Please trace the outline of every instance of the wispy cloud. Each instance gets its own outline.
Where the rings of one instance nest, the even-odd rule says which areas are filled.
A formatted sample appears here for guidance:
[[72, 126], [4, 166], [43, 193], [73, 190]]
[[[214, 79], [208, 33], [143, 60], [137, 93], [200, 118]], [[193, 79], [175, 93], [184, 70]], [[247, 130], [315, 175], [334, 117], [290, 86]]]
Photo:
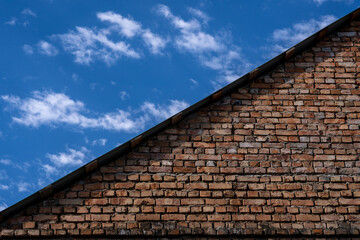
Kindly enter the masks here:
[[125, 91], [122, 91], [119, 93], [121, 100], [125, 100], [131, 96]]
[[8, 185], [0, 184], [0, 190], [8, 190], [9, 188], [9, 186]]
[[94, 140], [90, 143], [94, 146], [105, 146], [107, 142], [107, 139], [103, 138], [98, 139]]
[[74, 32], [73, 30], [66, 34], [55, 35], [55, 37], [59, 38], [61, 41], [65, 50], [69, 52], [75, 56], [75, 62], [81, 64], [88, 65], [96, 60], [100, 60], [104, 62], [109, 65], [113, 64], [116, 60], [122, 56], [125, 56], [133, 58], [140, 58], [140, 53], [131, 48], [130, 45], [122, 41], [115, 42], [110, 40], [106, 35], [109, 35], [109, 31], [95, 31], [91, 29], [83, 27], [76, 27], [76, 30]]
[[187, 21], [180, 17], [173, 14], [168, 6], [164, 5], [158, 5], [157, 12], [171, 22], [172, 26], [180, 32], [173, 41], [176, 48], [181, 52], [193, 54], [203, 66], [218, 72], [218, 76], [212, 84], [217, 88], [235, 80], [243, 74], [250, 70], [252, 65], [248, 61], [242, 54], [242, 51], [240, 47], [232, 43], [228, 36], [224, 36], [224, 32], [219, 32], [212, 35], [204, 30], [210, 18], [203, 12], [197, 9], [192, 8], [188, 8], [188, 11], [195, 17]]
[[137, 34], [141, 31], [141, 24], [129, 18], [124, 17], [119, 14], [114, 13], [114, 12], [109, 11], [107, 12], [101, 12], [97, 13], [97, 17], [102, 21], [106, 21], [113, 24], [112, 26], [110, 27], [115, 29], [124, 36], [130, 38], [134, 37]]
[[42, 54], [49, 56], [56, 56], [58, 53], [58, 51], [56, 47], [55, 47], [51, 44], [45, 41], [39, 41], [38, 46], [39, 52]]
[[310, 0], [313, 2], [317, 5], [319, 6], [323, 4], [323, 3], [330, 2], [343, 2], [349, 4], [351, 4], [355, 1], [353, 0]]
[[19, 193], [20, 192], [29, 192], [31, 189], [31, 184], [23, 181], [18, 182], [16, 185]]
[[[109, 11], [107, 12], [101, 12], [97, 13], [97, 17], [100, 21], [108, 23], [109, 27], [99, 28], [79, 27], [79, 26], [65, 34], [59, 34], [52, 36], [55, 38], [60, 39], [65, 51], [69, 52], [75, 56], [75, 62], [87, 65], [97, 60], [103, 61], [108, 65], [112, 65], [121, 57], [127, 57], [136, 59], [141, 57], [142, 54], [140, 50], [136, 50], [132, 48], [128, 40], [137, 36], [141, 37], [145, 45], [152, 54], [161, 54], [162, 49], [166, 46], [167, 40], [156, 34], [147, 28], [144, 29], [140, 23], [130, 18], [123, 17], [122, 15]], [[119, 35], [126, 40], [113, 40], [119, 38], [113, 34]]]
[[[57, 176], [62, 174], [62, 172], [58, 167], [53, 164], [43, 164], [42, 163], [41, 168], [45, 173], [47, 179], [52, 179]], [[39, 179], [40, 180], [38, 184], [39, 185], [43, 185], [46, 183], [43, 180]]]
[[33, 16], [31, 17], [36, 17], [37, 16], [36, 13], [34, 13], [31, 9], [27, 8], [28, 9], [24, 9], [21, 13], [24, 15]]
[[325, 27], [337, 19], [334, 15], [325, 15], [320, 17], [317, 19], [312, 19], [293, 24], [292, 27], [285, 28], [279, 29], [274, 30], [270, 39], [268, 41], [272, 43], [266, 47], [269, 53], [269, 57], [272, 57], [284, 51], [290, 47], [301, 41], [305, 39], [317, 31]]
[[145, 102], [142, 106], [141, 109], [142, 111], [151, 115], [158, 119], [165, 119], [170, 117], [189, 106], [186, 102], [177, 100], [170, 100], [170, 105], [157, 105], [153, 103], [149, 102]]
[[0, 169], [0, 180], [4, 180], [9, 178], [8, 177], [7, 173], [4, 169]]
[[34, 91], [31, 98], [24, 99], [14, 96], [5, 95], [0, 97], [12, 107], [18, 110], [20, 116], [12, 118], [14, 122], [27, 126], [38, 127], [41, 125], [54, 125], [65, 124], [82, 127], [83, 128], [96, 128], [108, 130], [125, 131], [132, 131], [136, 129], [142, 129], [146, 120], [142, 117], [132, 120], [130, 112], [119, 110], [112, 112], [103, 114], [99, 117], [89, 117], [84, 114], [88, 112], [83, 102], [74, 100], [62, 93], [56, 93], [49, 91], [42, 92]]
[[[28, 162], [24, 162], [18, 163], [9, 159], [5, 158], [1, 159], [0, 160], [0, 165], [4, 165], [10, 167], [18, 169], [22, 171], [27, 172], [30, 165]], [[1, 174], [4, 174], [4, 176], [7, 176], [5, 171], [5, 169], [3, 173], [0, 171], [0, 175]], [[1, 180], [1, 176], [0, 178]]]
[[0, 164], [7, 165], [11, 165], [12, 163], [12, 161], [8, 159], [0, 159]]
[[192, 78], [189, 79], [189, 80], [191, 83], [191, 87], [192, 89], [196, 88], [199, 84], [199, 82]]
[[188, 12], [202, 20], [205, 25], [210, 19], [210, 17], [202, 11], [198, 9], [190, 7], [189, 6], [187, 10], [190, 11]]
[[156, 119], [165, 118], [174, 114], [178, 111], [187, 106], [186, 102], [175, 100], [171, 100], [170, 105], [158, 105], [148, 102], [144, 103], [139, 110], [125, 111], [119, 109], [113, 112], [99, 114], [93, 113], [85, 107], [84, 103], [80, 101], [71, 99], [70, 97], [62, 93], [55, 93], [51, 91], [45, 91], [43, 92], [35, 91], [30, 98], [21, 99], [17, 96], [5, 95], [1, 96], [2, 100], [8, 103], [9, 107], [18, 111], [18, 116], [12, 117], [13, 122], [26, 126], [37, 127], [43, 125], [58, 126], [63, 124], [83, 128], [91, 128], [107, 130], [132, 132], [144, 129], [146, 123], [152, 120], [154, 116]]
[[151, 53], [156, 54], [162, 54], [162, 52], [166, 45], [169, 40], [159, 36], [160, 35], [155, 34], [148, 29], [146, 29], [142, 31], [142, 37], [145, 43], [145, 44], [149, 49]]
[[26, 44], [24, 44], [23, 47], [23, 51], [28, 55], [32, 55], [33, 53], [33, 48], [30, 46]]
[[[77, 150], [70, 148], [65, 152], [60, 152], [56, 154], [47, 154], [46, 157], [54, 164], [59, 167], [70, 166], [78, 166], [84, 164], [85, 159], [89, 151], [87, 148], [83, 147], [81, 149]], [[49, 167], [48, 167], [47, 168], [48, 171], [55, 171]]]
[[7, 208], [9, 206], [5, 203], [3, 202], [1, 203], [0, 204], [0, 211], [1, 211]]
[[4, 23], [5, 25], [9, 25], [12, 26], [16, 25], [17, 21], [17, 18], [13, 17], [12, 18]]
[[201, 25], [197, 19], [191, 19], [190, 21], [186, 21], [181, 18], [177, 16], [173, 15], [168, 6], [162, 5], [158, 5], [158, 11], [161, 15], [170, 20], [173, 26], [180, 31], [181, 34], [176, 37], [175, 41], [175, 45], [181, 50], [189, 51], [190, 52], [199, 53], [207, 51], [219, 51], [224, 47], [220, 41], [215, 37], [201, 30]]

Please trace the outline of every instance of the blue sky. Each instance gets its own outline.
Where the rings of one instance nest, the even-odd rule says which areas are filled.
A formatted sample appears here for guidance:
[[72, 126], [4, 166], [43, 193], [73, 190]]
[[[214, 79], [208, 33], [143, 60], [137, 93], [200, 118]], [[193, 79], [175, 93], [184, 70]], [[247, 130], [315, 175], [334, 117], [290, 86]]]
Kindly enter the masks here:
[[186, 0], [182, 1], [110, 1], [68, 0], [8, 1], [2, 0], [0, 6], [0, 210], [6, 208], [63, 176], [201, 99], [253, 69], [330, 23], [356, 9], [360, 4], [350, 0], [315, 0], [195, 1]]

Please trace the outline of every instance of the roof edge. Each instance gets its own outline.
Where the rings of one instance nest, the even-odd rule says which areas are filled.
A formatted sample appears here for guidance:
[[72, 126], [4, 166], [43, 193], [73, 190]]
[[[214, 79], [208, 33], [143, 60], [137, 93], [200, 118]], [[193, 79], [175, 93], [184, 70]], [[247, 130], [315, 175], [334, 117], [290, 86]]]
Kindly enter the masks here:
[[101, 167], [114, 160], [136, 147], [142, 142], [148, 139], [167, 127], [175, 124], [185, 117], [210, 103], [214, 102], [225, 96], [233, 91], [250, 83], [256, 78], [265, 74], [281, 63], [300, 53], [316, 42], [320, 40], [339, 29], [350, 21], [360, 17], [360, 8], [357, 9], [348, 14], [310, 36], [282, 53], [246, 74], [229, 84], [171, 117], [130, 140], [81, 167], [51, 184], [9, 207], [0, 212], [0, 223], [28, 207], [42, 200], [44, 200], [54, 193], [64, 189], [70, 185], [95, 171]]

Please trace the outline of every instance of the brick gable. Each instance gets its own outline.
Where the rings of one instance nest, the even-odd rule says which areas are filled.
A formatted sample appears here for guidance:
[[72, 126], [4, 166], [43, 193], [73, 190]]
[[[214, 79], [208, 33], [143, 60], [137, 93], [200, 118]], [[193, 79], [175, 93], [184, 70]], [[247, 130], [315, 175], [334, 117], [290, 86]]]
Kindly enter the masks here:
[[360, 78], [356, 75], [360, 69], [360, 21], [352, 21], [349, 25], [326, 37], [311, 48], [279, 65], [270, 72], [256, 79], [248, 86], [240, 88], [192, 114], [140, 144], [130, 152], [100, 168], [90, 175], [67, 188], [51, 195], [48, 199], [27, 208], [2, 223], [0, 237], [10, 237], [93, 236], [115, 236], [122, 235], [145, 236], [163, 236], [192, 235], [196, 236], [231, 235], [267, 236], [272, 235], [356, 235], [360, 233], [360, 128]]

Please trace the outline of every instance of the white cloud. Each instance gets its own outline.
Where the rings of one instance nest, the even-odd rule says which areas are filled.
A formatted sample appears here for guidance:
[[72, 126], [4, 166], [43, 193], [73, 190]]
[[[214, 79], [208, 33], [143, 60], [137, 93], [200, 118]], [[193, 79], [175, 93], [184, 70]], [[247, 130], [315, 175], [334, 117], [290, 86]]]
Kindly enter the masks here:
[[80, 79], [79, 75], [75, 73], [73, 73], [71, 77], [72, 77], [72, 79], [76, 82], [78, 82]]
[[[240, 47], [232, 43], [230, 33], [219, 32], [213, 35], [204, 31], [203, 28], [206, 25], [209, 18], [205, 13], [197, 9], [192, 8], [188, 8], [188, 10], [193, 16], [199, 18], [197, 19], [193, 18], [187, 21], [178, 16], [175, 16], [166, 5], [158, 5], [158, 13], [171, 21], [174, 28], [180, 31], [179, 35], [175, 37], [174, 44], [177, 49], [181, 52], [188, 52], [194, 55], [203, 66], [218, 72], [218, 76], [212, 83], [217, 88], [235, 80], [242, 75], [250, 70], [252, 66], [242, 54], [242, 51]], [[199, 19], [204, 23], [202, 26], [198, 20]]]
[[170, 117], [174, 115], [187, 107], [188, 107], [188, 103], [184, 102], [185, 101], [174, 100], [170, 100], [171, 104], [169, 105], [154, 105], [156, 104], [150, 102], [146, 102], [141, 106], [141, 110], [153, 116], [157, 119], [165, 119]]
[[320, 19], [312, 19], [293, 24], [292, 27], [279, 29], [274, 30], [270, 40], [273, 43], [267, 48], [270, 52], [270, 56], [272, 57], [288, 49], [288, 48], [305, 39], [317, 31], [325, 27], [337, 19], [334, 15], [325, 15], [318, 18]]
[[[117, 131], [123, 131], [132, 132], [141, 130], [145, 128], [145, 124], [154, 118], [158, 120], [167, 118], [175, 114], [189, 105], [185, 101], [171, 100], [169, 105], [161, 104], [160, 106], [150, 102], [145, 102], [138, 110], [130, 111], [118, 110], [108, 113], [103, 113], [97, 117], [95, 116], [100, 114], [93, 113], [85, 108], [85, 104], [80, 101], [74, 100], [62, 93], [55, 93], [51, 91], [46, 91], [42, 92], [34, 91], [31, 98], [22, 99], [17, 96], [4, 95], [0, 97], [8, 103], [10, 108], [18, 111], [18, 116], [12, 116], [13, 122], [23, 125], [33, 127], [38, 127], [43, 125], [58, 126], [63, 124], [85, 129], [90, 128]], [[96, 115], [94, 116], [86, 116], [88, 115]]]
[[0, 169], [0, 180], [8, 179], [8, 176], [6, 171], [2, 169]]
[[201, 24], [195, 19], [191, 19], [190, 21], [186, 21], [179, 17], [172, 14], [172, 13], [168, 7], [164, 5], [158, 5], [158, 12], [166, 18], [170, 20], [174, 27], [179, 30], [181, 34], [175, 38], [175, 45], [180, 49], [178, 50], [183, 50], [195, 53], [199, 53], [207, 51], [218, 51], [223, 49], [223, 46], [221, 42], [213, 36], [202, 31], [201, 28]]
[[160, 36], [153, 33], [148, 29], [145, 29], [142, 34], [142, 37], [146, 45], [149, 49], [151, 53], [156, 54], [161, 54], [163, 49], [164, 49], [168, 41], [168, 40], [161, 37]]
[[[48, 164], [43, 164], [42, 163], [41, 168], [45, 173], [47, 179], [54, 179], [54, 177], [65, 174], [64, 172], [60, 170], [58, 166], [56, 166]], [[38, 184], [39, 186], [43, 186], [45, 184], [44, 179], [38, 179]]]
[[49, 43], [45, 41], [39, 41], [38, 45], [39, 51], [42, 54], [49, 56], [56, 56], [58, 54], [58, 50], [54, 46]]
[[11, 160], [7, 159], [0, 159], [0, 164], [7, 165], [11, 165], [12, 164]]
[[6, 21], [6, 22], [3, 24], [12, 26], [16, 25], [17, 19], [14, 17], [12, 17], [11, 20]]
[[190, 11], [188, 12], [195, 16], [201, 19], [202, 19], [203, 22], [206, 23], [210, 20], [210, 17], [208, 15], [201, 11], [201, 10], [190, 7], [189, 6], [187, 10]]
[[137, 36], [142, 38], [144, 44], [152, 54], [161, 54], [168, 41], [157, 34], [153, 33], [149, 28], [143, 29], [140, 23], [130, 18], [123, 17], [122, 15], [109, 11], [107, 12], [97, 12], [97, 18], [101, 21], [109, 23], [109, 26], [105, 28], [99, 28], [79, 27], [79, 26], [65, 34], [57, 34], [52, 37], [56, 39], [60, 39], [64, 50], [74, 55], [76, 63], [87, 65], [97, 60], [103, 61], [108, 65], [114, 64], [119, 58], [123, 56], [136, 59], [140, 58], [142, 54], [140, 50], [133, 49], [129, 43], [119, 39], [114, 33], [126, 38], [127, 41]]
[[312, 0], [315, 4], [319, 6], [326, 2], [332, 2], [330, 1], [335, 2], [343, 2], [349, 4], [351, 4], [355, 1], [353, 0]]
[[123, 100], [127, 100], [125, 99], [129, 98], [130, 95], [125, 91], [121, 91], [119, 94], [121, 99]]
[[140, 58], [140, 54], [134, 50], [129, 47], [131, 46], [122, 41], [114, 42], [108, 39], [109, 31], [107, 30], [98, 31], [96, 32], [91, 29], [82, 27], [76, 27], [76, 31], [70, 31], [69, 33], [56, 35], [61, 41], [65, 50], [69, 52], [75, 56], [75, 62], [82, 64], [88, 65], [95, 60], [101, 60], [110, 65], [114, 63], [119, 57], [124, 56], [135, 58]]
[[198, 85], [199, 84], [198, 81], [197, 81], [192, 78], [189, 79], [192, 84], [192, 88], [196, 88]]
[[21, 181], [22, 182], [19, 182], [16, 184], [18, 189], [18, 192], [27, 192], [31, 190], [30, 188], [31, 186], [29, 183]]
[[129, 38], [133, 37], [138, 33], [141, 31], [141, 24], [133, 20], [124, 17], [119, 14], [114, 13], [114, 12], [109, 11], [107, 12], [101, 12], [97, 13], [97, 17], [102, 21], [107, 21], [114, 24], [112, 27], [116, 27], [122, 35], [123, 35]]
[[24, 15], [33, 16], [31, 17], [36, 17], [37, 16], [31, 9], [27, 8], [28, 9], [24, 9], [21, 13]]
[[32, 55], [33, 53], [33, 48], [30, 46], [26, 44], [24, 44], [23, 47], [23, 51], [28, 55]]
[[7, 185], [0, 184], [0, 190], [8, 190], [9, 188], [9, 186]]
[[94, 146], [98, 145], [101, 146], [105, 146], [107, 142], [107, 139], [103, 138], [99, 138], [101, 139], [94, 140], [90, 143]]
[[[50, 160], [53, 163], [58, 167], [71, 166], [75, 166], [82, 165], [89, 151], [87, 148], [83, 147], [79, 150], [71, 149], [71, 148], [66, 151], [68, 152], [62, 152], [55, 154], [48, 154], [46, 155]], [[54, 172], [55, 170], [49, 165], [44, 164], [46, 165], [43, 166], [47, 173]]]
[[1, 211], [7, 208], [9, 206], [7, 204], [3, 202], [4, 203], [0, 203], [0, 211]]
[[62, 93], [47, 92], [47, 91], [42, 92], [34, 91], [31, 98], [21, 99], [16, 96], [5, 95], [0, 97], [12, 107], [19, 111], [20, 116], [12, 118], [14, 122], [27, 126], [38, 127], [41, 125], [53, 125], [65, 124], [85, 128], [93, 128], [120, 131], [131, 131], [143, 129], [145, 124], [145, 118], [141, 116], [132, 120], [131, 112], [120, 110], [114, 111], [116, 112], [105, 113], [98, 117], [89, 117], [84, 115], [84, 113], [89, 112], [85, 107], [83, 102], [74, 100]]

